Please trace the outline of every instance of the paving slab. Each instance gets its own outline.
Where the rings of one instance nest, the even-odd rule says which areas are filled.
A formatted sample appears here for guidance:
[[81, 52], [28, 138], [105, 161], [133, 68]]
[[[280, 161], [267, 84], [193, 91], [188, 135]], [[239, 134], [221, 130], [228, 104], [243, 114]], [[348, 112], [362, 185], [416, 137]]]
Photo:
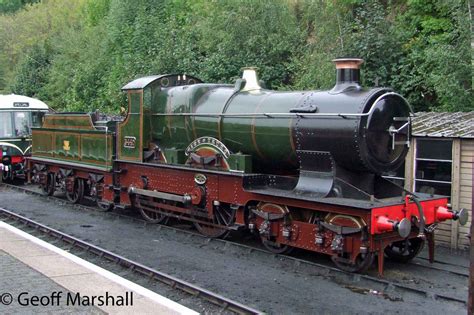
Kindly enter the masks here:
[[0, 313], [5, 314], [49, 314], [53, 313], [96, 314], [198, 314], [192, 310], [127, 280], [15, 228], [0, 221]]

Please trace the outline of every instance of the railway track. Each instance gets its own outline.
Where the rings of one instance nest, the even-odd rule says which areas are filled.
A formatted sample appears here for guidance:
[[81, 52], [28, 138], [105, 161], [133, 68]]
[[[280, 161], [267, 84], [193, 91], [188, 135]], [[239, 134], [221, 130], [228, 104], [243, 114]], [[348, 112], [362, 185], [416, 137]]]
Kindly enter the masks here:
[[148, 267], [139, 263], [72, 236], [52, 228], [3, 208], [0, 208], [0, 215], [3, 220], [7, 219], [16, 223], [30, 227], [39, 232], [48, 236], [55, 238], [76, 248], [83, 250], [128, 269], [144, 276], [151, 280], [158, 281], [167, 285], [176, 290], [182, 291], [193, 296], [201, 298], [218, 306], [223, 310], [230, 311], [239, 314], [262, 314], [262, 312], [200, 287], [157, 270]]
[[[445, 269], [447, 268], [433, 266], [429, 263], [429, 259], [420, 257], [417, 258], [425, 262], [424, 263], [414, 262], [410, 262], [411, 265], [413, 265], [426, 269], [445, 272], [460, 276], [462, 277], [469, 278], [469, 272], [467, 268], [465, 272], [461, 272], [453, 270]], [[437, 260], [434, 260], [434, 263], [437, 263], [445, 266], [449, 266], [457, 268], [461, 267], [461, 268], [465, 267], [458, 264], [454, 264]]]
[[[321, 274], [334, 279], [335, 281], [356, 292], [365, 290], [364, 288], [372, 287], [383, 288], [378, 292], [392, 292], [397, 291], [408, 292], [418, 295], [423, 298], [427, 297], [434, 300], [460, 303], [467, 306], [467, 301], [463, 299], [445, 294], [435, 293], [431, 291], [400, 283], [385, 279], [380, 278], [365, 274], [352, 274], [323, 263], [314, 262], [295, 257], [283, 255], [276, 255], [265, 250], [257, 247], [221, 239], [210, 239], [195, 232], [175, 227], [162, 225], [158, 225], [160, 229], [167, 229], [205, 239], [209, 242], [215, 242], [223, 244], [224, 247], [230, 247], [235, 246], [249, 253], [254, 252], [259, 252], [266, 255], [278, 258], [279, 260], [288, 262], [299, 267], [304, 266], [312, 268], [317, 268]], [[468, 273], [459, 272], [419, 263], [410, 263], [424, 269], [440, 271], [462, 277], [468, 277]], [[47, 197], [40, 193], [25, 187], [3, 184], [5, 186], [9, 188], [40, 196], [63, 203], [68, 202], [58, 197]], [[147, 224], [145, 220], [135, 217], [114, 212], [107, 212], [107, 215], [117, 216]], [[83, 210], [99, 212], [95, 208], [84, 205], [76, 205], [73, 206]], [[444, 261], [439, 263], [445, 264]]]
[[[468, 268], [468, 265], [465, 265], [453, 263], [445, 261], [441, 261], [436, 259], [435, 258], [434, 263], [438, 263], [442, 265], [451, 266], [455, 267]], [[430, 260], [426, 257], [417, 256], [417, 259], [428, 262]]]

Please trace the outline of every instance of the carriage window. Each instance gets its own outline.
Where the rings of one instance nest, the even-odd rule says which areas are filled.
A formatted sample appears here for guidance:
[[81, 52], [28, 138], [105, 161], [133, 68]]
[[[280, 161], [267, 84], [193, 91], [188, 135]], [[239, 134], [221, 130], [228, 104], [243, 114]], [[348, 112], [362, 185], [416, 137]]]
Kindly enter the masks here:
[[15, 136], [28, 136], [30, 133], [31, 122], [30, 121], [30, 113], [28, 112], [14, 112]]
[[12, 137], [13, 135], [12, 124], [11, 117], [11, 113], [9, 112], [0, 112], [0, 138], [3, 137]]

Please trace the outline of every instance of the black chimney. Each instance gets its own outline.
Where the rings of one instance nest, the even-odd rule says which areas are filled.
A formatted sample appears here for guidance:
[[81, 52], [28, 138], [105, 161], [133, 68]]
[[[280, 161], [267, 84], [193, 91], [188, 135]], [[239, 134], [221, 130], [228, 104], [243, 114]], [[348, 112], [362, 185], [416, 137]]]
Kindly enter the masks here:
[[338, 93], [343, 92], [350, 88], [351, 89], [360, 89], [360, 66], [363, 62], [363, 59], [357, 58], [337, 58], [332, 60], [336, 66], [336, 84], [330, 92], [334, 93]]

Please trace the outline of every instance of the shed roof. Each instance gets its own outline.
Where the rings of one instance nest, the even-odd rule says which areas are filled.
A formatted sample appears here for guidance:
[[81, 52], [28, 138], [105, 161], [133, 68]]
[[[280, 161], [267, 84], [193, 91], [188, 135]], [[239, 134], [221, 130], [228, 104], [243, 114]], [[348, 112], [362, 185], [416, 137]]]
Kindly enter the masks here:
[[455, 112], [451, 113], [443, 112], [421, 112], [415, 113], [415, 115], [412, 119], [412, 135], [418, 137], [435, 137], [458, 138], [474, 138], [474, 111], [469, 112]]

